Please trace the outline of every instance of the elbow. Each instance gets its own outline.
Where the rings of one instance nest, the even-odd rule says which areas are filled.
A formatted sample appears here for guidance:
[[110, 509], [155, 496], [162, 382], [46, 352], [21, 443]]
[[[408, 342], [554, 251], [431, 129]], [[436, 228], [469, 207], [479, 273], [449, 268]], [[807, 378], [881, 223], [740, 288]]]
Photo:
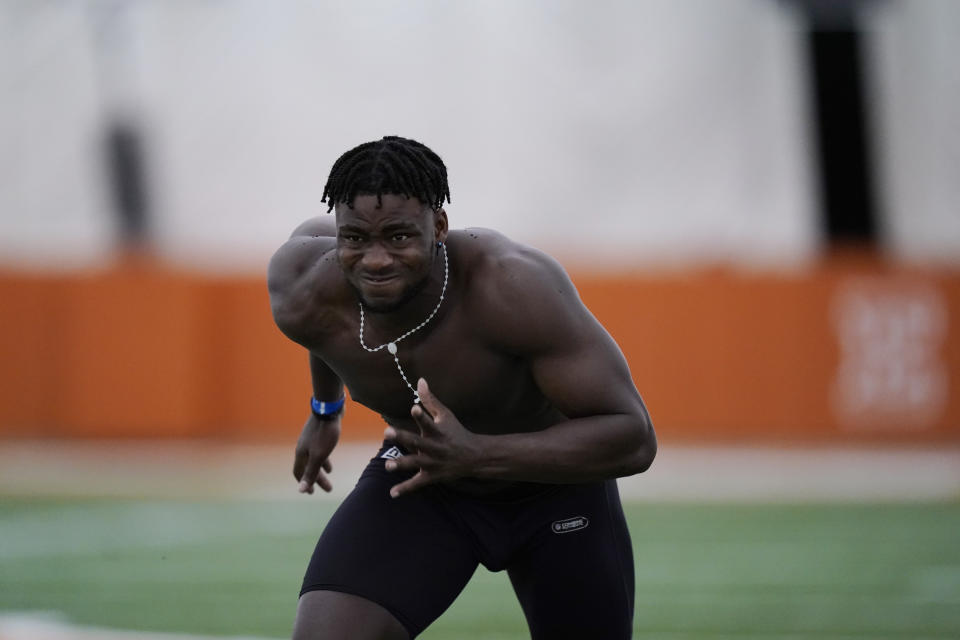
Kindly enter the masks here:
[[642, 473], [648, 470], [652, 465], [657, 453], [657, 442], [654, 430], [648, 418], [644, 418], [637, 427], [626, 465], [622, 477]]
[[295, 314], [291, 312], [289, 305], [283, 304], [282, 299], [278, 296], [271, 296], [271, 310], [273, 318], [275, 324], [282, 332], [287, 333], [286, 329], [295, 325], [296, 321]]
[[652, 465], [657, 453], [657, 446], [656, 439], [651, 435], [649, 441], [637, 452], [635, 469], [632, 473], [637, 474], [647, 471]]

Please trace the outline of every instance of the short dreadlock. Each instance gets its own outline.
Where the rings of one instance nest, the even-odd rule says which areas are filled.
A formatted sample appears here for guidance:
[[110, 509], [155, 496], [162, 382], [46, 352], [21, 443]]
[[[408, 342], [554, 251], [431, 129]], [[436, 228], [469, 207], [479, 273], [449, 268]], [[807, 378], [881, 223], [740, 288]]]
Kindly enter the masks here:
[[386, 136], [380, 140], [362, 144], [346, 152], [334, 163], [325, 186], [321, 201], [329, 203], [328, 212], [340, 201], [352, 207], [356, 195], [376, 195], [380, 206], [383, 194], [396, 194], [416, 198], [436, 211], [442, 207], [444, 200], [450, 203], [450, 196], [446, 168], [440, 157], [430, 149], [417, 141], [396, 136]]

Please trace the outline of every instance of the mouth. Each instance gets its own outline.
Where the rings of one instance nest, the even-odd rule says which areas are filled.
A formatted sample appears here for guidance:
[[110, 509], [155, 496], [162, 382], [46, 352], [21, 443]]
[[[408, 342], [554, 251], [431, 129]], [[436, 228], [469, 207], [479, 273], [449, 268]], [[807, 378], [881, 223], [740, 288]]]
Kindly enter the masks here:
[[366, 275], [358, 278], [355, 285], [356, 291], [361, 301], [368, 311], [373, 312], [389, 311], [396, 307], [402, 298], [403, 287], [401, 278], [395, 275], [387, 276], [370, 276]]
[[363, 275], [358, 280], [357, 286], [363, 291], [365, 296], [371, 296], [379, 298], [383, 296], [392, 297], [402, 288], [402, 280], [397, 274], [387, 276], [381, 275]]
[[398, 277], [394, 275], [389, 276], [362, 276], [360, 279], [364, 285], [372, 287], [379, 287], [391, 285], [397, 281]]

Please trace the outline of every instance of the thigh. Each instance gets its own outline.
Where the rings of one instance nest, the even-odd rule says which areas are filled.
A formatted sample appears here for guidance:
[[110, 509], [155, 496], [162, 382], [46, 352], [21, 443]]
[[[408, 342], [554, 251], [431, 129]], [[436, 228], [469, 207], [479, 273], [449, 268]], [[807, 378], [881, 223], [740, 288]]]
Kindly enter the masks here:
[[411, 637], [407, 629], [388, 611], [376, 603], [361, 597], [341, 592], [320, 590], [307, 592], [302, 595], [298, 604], [297, 615], [292, 636], [293, 640], [316, 640], [320, 638], [324, 640], [407, 640]]
[[[401, 624], [413, 638], [446, 610], [470, 579], [478, 563], [474, 549], [447, 512], [443, 503], [428, 488], [395, 499], [390, 497], [389, 488], [405, 477], [385, 471], [382, 459], [375, 458], [367, 468], [353, 491], [344, 501], [329, 522], [316, 546], [304, 579], [301, 596], [313, 592], [333, 592], [355, 596], [376, 605], [371, 611], [386, 611]], [[325, 623], [344, 613], [341, 605], [349, 606], [351, 599], [311, 596], [298, 607], [298, 625], [323, 628]]]
[[532, 510], [532, 522], [536, 529], [529, 542], [511, 563], [508, 572], [528, 622], [533, 640], [573, 638], [627, 639], [631, 637], [634, 595], [634, 580], [632, 548], [615, 481], [568, 488]]

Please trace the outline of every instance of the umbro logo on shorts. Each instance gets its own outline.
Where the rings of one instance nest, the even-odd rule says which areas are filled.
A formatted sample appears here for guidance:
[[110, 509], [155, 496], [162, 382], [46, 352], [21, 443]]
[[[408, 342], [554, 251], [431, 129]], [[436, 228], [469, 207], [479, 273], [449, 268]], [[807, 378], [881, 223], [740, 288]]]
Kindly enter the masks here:
[[398, 447], [394, 446], [384, 452], [380, 457], [382, 459], [396, 459], [403, 456], [403, 454]]
[[554, 533], [560, 534], [572, 532], [584, 529], [589, 525], [589, 519], [583, 516], [578, 516], [553, 522], [551, 528]]

